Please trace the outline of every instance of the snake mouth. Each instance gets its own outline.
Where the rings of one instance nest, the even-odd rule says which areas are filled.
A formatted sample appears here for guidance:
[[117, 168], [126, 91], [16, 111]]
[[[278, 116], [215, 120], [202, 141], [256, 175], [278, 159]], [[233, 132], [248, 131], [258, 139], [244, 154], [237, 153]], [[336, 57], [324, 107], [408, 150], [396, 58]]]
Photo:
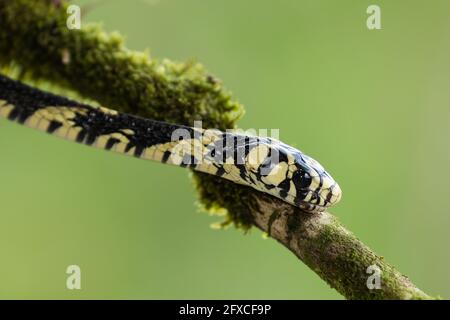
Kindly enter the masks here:
[[322, 205], [307, 203], [309, 202], [300, 202], [298, 205], [299, 208], [303, 211], [310, 214], [320, 213], [326, 211], [326, 210], [328, 207]]
[[325, 211], [339, 202], [342, 196], [342, 192], [338, 184], [335, 181], [330, 187], [326, 189], [310, 191], [310, 196], [308, 200], [303, 199], [297, 202], [297, 206], [306, 211], [312, 213]]

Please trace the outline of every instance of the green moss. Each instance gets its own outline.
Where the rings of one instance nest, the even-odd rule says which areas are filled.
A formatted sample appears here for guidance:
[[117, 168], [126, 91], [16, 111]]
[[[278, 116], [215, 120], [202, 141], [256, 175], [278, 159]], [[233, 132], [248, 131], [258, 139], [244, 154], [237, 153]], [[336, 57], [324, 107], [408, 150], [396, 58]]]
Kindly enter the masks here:
[[224, 227], [232, 223], [237, 227], [247, 230], [252, 226], [253, 220], [253, 216], [251, 210], [257, 205], [255, 199], [252, 195], [255, 191], [250, 188], [234, 184], [234, 183], [217, 177], [201, 173], [195, 173], [194, 178], [195, 184], [200, 196], [201, 202], [205, 210], [212, 212], [219, 211], [226, 208], [227, 214], [227, 218], [222, 224]]
[[[149, 118], [180, 124], [193, 125], [194, 120], [202, 120], [204, 128], [217, 128], [221, 129], [234, 128], [238, 119], [243, 113], [243, 106], [232, 100], [230, 95], [222, 86], [219, 80], [210, 74], [199, 64], [192, 61], [177, 63], [168, 60], [158, 61], [150, 58], [147, 53], [129, 51], [125, 46], [123, 39], [118, 33], [104, 33], [98, 25], [85, 25], [82, 30], [69, 30], [66, 26], [66, 3], [56, 6], [54, 1], [14, 0], [16, 1], [0, 1], [0, 67], [9, 66], [9, 70], [14, 69], [17, 77], [27, 81], [38, 81], [43, 79], [56, 84], [61, 88], [76, 91], [81, 97], [95, 100], [108, 107]], [[252, 221], [249, 210], [254, 203], [249, 195], [253, 190], [210, 176], [196, 173], [194, 175], [201, 202], [206, 209], [213, 210], [224, 207], [230, 213], [224, 224], [234, 223], [237, 227], [249, 228]]]

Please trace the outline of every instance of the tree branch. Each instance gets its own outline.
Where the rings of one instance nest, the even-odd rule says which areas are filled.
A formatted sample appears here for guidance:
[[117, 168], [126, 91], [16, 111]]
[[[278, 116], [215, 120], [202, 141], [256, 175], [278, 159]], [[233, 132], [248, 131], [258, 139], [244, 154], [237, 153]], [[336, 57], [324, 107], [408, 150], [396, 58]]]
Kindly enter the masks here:
[[[255, 210], [255, 225], [262, 230], [270, 233], [270, 236], [278, 241], [291, 251], [332, 287], [349, 299], [429, 299], [431, 298], [413, 285], [409, 279], [401, 274], [393, 267], [384, 261], [383, 257], [378, 256], [341, 225], [334, 216], [326, 212], [312, 215], [300, 212], [288, 204], [275, 202], [268, 199], [257, 199], [260, 205], [259, 210]], [[381, 278], [380, 289], [368, 290], [367, 283], [369, 275], [366, 271], [369, 266], [376, 266], [380, 271]]]
[[[87, 26], [80, 30], [67, 30], [66, 25], [66, 3], [52, 0], [2, 0], [0, 4], [0, 65], [3, 71], [28, 81], [50, 81], [65, 89], [74, 90], [83, 97], [93, 99], [104, 105], [123, 111], [159, 120], [190, 125], [197, 119], [202, 120], [205, 127], [224, 129], [233, 127], [244, 109], [237, 103], [232, 101], [229, 94], [225, 92], [218, 80], [207, 73], [198, 63], [174, 63], [166, 60], [160, 63], [149, 58], [147, 54], [132, 52], [125, 48], [121, 37], [117, 34], [105, 34], [99, 27]], [[331, 286], [347, 298], [354, 299], [431, 299], [380, 257], [373, 252], [348, 231], [330, 213], [306, 214], [292, 206], [272, 197], [209, 175], [194, 173], [195, 180], [202, 204], [210, 211], [227, 209], [229, 219], [224, 223], [234, 223], [237, 227], [248, 228], [253, 225], [267, 233], [291, 251]], [[366, 283], [369, 276], [366, 271], [370, 265], [375, 265], [381, 270], [381, 289], [369, 290]]]

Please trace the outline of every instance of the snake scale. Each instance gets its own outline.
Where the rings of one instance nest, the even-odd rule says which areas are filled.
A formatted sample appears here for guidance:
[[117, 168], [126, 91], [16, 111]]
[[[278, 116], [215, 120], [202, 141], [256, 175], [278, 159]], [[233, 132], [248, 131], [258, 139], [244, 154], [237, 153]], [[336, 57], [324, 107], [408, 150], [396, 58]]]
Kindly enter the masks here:
[[144, 159], [175, 165], [218, 176], [274, 196], [311, 213], [323, 211], [338, 202], [342, 196], [340, 187], [318, 162], [298, 150], [272, 138], [258, 137], [230, 131], [208, 130], [146, 119], [102, 107], [94, 107], [33, 88], [4, 76], [0, 75], [0, 118], [5, 118], [32, 128], [69, 140], [99, 148]]

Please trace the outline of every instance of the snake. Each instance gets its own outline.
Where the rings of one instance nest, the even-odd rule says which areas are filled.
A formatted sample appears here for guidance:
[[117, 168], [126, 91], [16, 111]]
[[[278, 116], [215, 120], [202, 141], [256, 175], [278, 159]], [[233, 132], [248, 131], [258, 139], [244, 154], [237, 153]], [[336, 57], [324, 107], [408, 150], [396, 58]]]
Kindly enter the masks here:
[[334, 205], [341, 199], [342, 192], [338, 184], [318, 162], [301, 151], [274, 138], [256, 136], [234, 130], [203, 129], [197, 126], [187, 126], [149, 119], [121, 112], [101, 106], [93, 106], [35, 88], [0, 74], [0, 117], [49, 134], [72, 141], [94, 147], [140, 158], [178, 166], [213, 175], [276, 197], [309, 213], [321, 212]]

